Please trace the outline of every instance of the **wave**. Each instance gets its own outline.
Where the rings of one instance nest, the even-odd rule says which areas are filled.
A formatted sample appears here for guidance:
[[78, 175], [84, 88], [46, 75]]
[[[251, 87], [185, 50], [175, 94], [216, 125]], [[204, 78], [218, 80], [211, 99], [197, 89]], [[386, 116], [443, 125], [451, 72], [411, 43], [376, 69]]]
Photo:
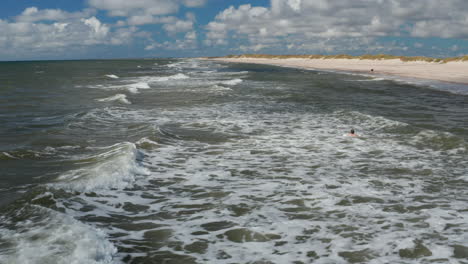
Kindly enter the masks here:
[[385, 117], [366, 114], [356, 111], [343, 111], [341, 110], [334, 113], [340, 120], [340, 122], [345, 124], [349, 124], [350, 127], [358, 125], [358, 126], [367, 129], [365, 130], [379, 131], [384, 132], [388, 130], [390, 133], [393, 129], [398, 128], [403, 128], [409, 126], [407, 123], [397, 121], [385, 118]]
[[145, 137], [136, 142], [137, 147], [144, 150], [151, 150], [156, 148], [159, 147], [159, 144], [156, 142], [148, 138]]
[[178, 74], [168, 76], [158, 77], [142, 77], [141, 79], [146, 81], [147, 82], [151, 83], [152, 82], [163, 82], [172, 80], [176, 80], [189, 79], [190, 77], [182, 73], [178, 73]]
[[215, 72], [223, 75], [245, 75], [251, 73], [248, 71], [242, 71], [230, 72], [223, 71], [219, 72]]
[[382, 78], [370, 78], [372, 79], [356, 80], [348, 80], [346, 81], [359, 82], [368, 82], [379, 81], [383, 81], [388, 79]]
[[131, 103], [127, 98], [125, 94], [116, 94], [116, 95], [106, 98], [101, 99], [97, 99], [97, 101], [104, 102], [108, 102], [117, 101], [124, 104], [131, 104]]
[[127, 85], [123, 85], [122, 87], [126, 88], [132, 93], [138, 93], [138, 90], [141, 89], [150, 89], [150, 87], [148, 83], [144, 82], [137, 82], [139, 83], [135, 83]]
[[101, 84], [89, 86], [87, 86], [91, 88], [104, 89], [118, 89], [127, 90], [132, 93], [136, 93], [140, 92], [137, 90], [142, 89], [149, 89], [151, 88], [147, 82], [137, 82], [135, 83], [124, 84], [118, 85], [103, 85]]
[[172, 68], [181, 68], [181, 67], [183, 64], [183, 62], [174, 62], [176, 63], [171, 63], [166, 65], [167, 67]]
[[453, 134], [448, 132], [444, 132], [429, 130], [422, 130], [415, 135], [410, 139], [408, 143], [419, 148], [424, 149], [430, 148], [434, 151], [446, 151], [450, 154], [454, 155], [459, 154], [467, 155], [468, 148], [468, 144], [461, 138]]
[[218, 85], [215, 85], [211, 86], [210, 90], [215, 91], [232, 91], [232, 89], [231, 88]]
[[[150, 89], [150, 83], [167, 82], [167, 81], [189, 79], [190, 77], [182, 73], [172, 75], [168, 76], [146, 76], [135, 78], [129, 79], [124, 81], [120, 84], [115, 85], [109, 85], [99, 84], [87, 86], [91, 88], [104, 89], [125, 89], [134, 94], [139, 93], [139, 89]], [[129, 104], [122, 99], [120, 101], [123, 103]], [[115, 78], [113, 77], [109, 77], [110, 75], [105, 75], [109, 78]], [[119, 100], [118, 98], [114, 100]], [[118, 97], [122, 97], [121, 95]]]
[[234, 79], [230, 80], [221, 82], [221, 84], [233, 86], [239, 84], [243, 82], [243, 80], [241, 79]]
[[26, 206], [15, 212], [14, 220], [0, 219], [0, 227], [6, 226], [10, 228], [0, 228], [0, 241], [4, 242], [0, 251], [0, 258], [3, 263], [32, 263], [31, 260], [35, 263], [58, 263], [62, 264], [71, 263], [85, 263], [100, 264], [113, 263], [115, 254], [117, 254], [117, 249], [112, 243], [107, 240], [104, 232], [100, 230], [86, 225], [64, 214], [49, 209], [36, 206]]
[[0, 155], [0, 160], [16, 159], [18, 159], [18, 158], [12, 155], [7, 152], [1, 152]]
[[64, 147], [57, 148], [59, 149], [52, 147], [48, 146], [40, 150], [26, 149], [18, 149], [10, 150], [7, 152], [0, 152], [0, 160], [22, 159], [36, 160], [45, 158], [49, 158], [57, 154], [57, 150], [62, 150], [63, 148]]
[[[140, 77], [135, 80], [138, 82], [128, 84], [109, 86], [103, 88], [112, 89], [127, 89], [129, 92], [134, 93], [138, 93], [140, 89], [150, 89], [150, 83], [165, 82], [173, 80], [181, 80], [190, 78], [190, 77], [184, 74], [180, 73], [174, 75], [168, 76], [159, 77], [149, 76]], [[102, 85], [101, 87], [98, 88], [102, 88]]]
[[101, 149], [101, 153], [87, 157], [74, 160], [75, 164], [84, 166], [82, 168], [70, 171], [60, 175], [52, 185], [54, 187], [86, 192], [98, 189], [104, 189], [115, 188], [122, 189], [130, 185], [134, 182], [136, 174], [146, 174], [149, 172], [137, 163], [138, 152], [135, 145], [131, 143], [125, 142]]
[[109, 74], [107, 75], [104, 76], [111, 78], [112, 79], [119, 79], [119, 76], [111, 74]]

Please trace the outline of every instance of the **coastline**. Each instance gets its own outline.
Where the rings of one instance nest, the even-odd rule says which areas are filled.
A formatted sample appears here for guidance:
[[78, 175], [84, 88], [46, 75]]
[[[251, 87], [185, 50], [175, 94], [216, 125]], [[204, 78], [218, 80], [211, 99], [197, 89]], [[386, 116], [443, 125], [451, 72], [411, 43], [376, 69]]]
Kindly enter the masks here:
[[315, 70], [333, 70], [381, 75], [391, 75], [412, 78], [431, 80], [468, 85], [468, 61], [453, 61], [445, 63], [420, 61], [411, 61], [405, 62], [398, 59], [380, 60], [358, 59], [319, 59], [297, 58], [251, 58], [247, 57], [235, 58], [220, 57], [222, 58], [209, 58], [213, 60], [225, 62], [244, 63], [262, 64], [279, 66]]

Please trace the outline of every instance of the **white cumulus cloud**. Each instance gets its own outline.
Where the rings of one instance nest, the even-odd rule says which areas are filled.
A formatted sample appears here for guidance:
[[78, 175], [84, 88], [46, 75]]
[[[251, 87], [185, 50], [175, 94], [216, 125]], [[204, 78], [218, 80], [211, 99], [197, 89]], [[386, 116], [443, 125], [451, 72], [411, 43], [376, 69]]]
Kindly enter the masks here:
[[60, 9], [44, 9], [40, 10], [36, 7], [29, 7], [24, 10], [20, 15], [16, 17], [16, 22], [26, 22], [49, 21], [60, 21], [93, 16], [97, 12], [93, 9], [86, 9], [81, 12], [74, 12], [72, 13], [64, 11]]
[[404, 0], [270, 0], [270, 7], [257, 7], [250, 4], [230, 7], [220, 12], [206, 27], [207, 31], [205, 43], [211, 45], [225, 45], [243, 40], [249, 43], [243, 50], [249, 47], [253, 50], [257, 50], [261, 48], [278, 47], [314, 47], [318, 43], [328, 42], [345, 45], [351, 43], [361, 42], [359, 46], [366, 44], [370, 39], [385, 36], [459, 38], [468, 39], [468, 0], [414, 0], [410, 1]]
[[193, 29], [193, 25], [194, 25], [193, 21], [185, 20], [178, 20], [173, 23], [169, 23], [164, 25], [164, 28], [168, 33], [173, 34], [180, 32], [186, 32]]
[[49, 9], [41, 10], [35, 7], [31, 7], [24, 10], [14, 21], [0, 20], [0, 59], [30, 56], [37, 56], [41, 54], [52, 54], [56, 56], [60, 54], [68, 54], [72, 50], [81, 50], [88, 47], [96, 45], [119, 45], [130, 42], [134, 38], [138, 31], [136, 28], [120, 28], [113, 31], [110, 25], [103, 23], [93, 15], [93, 11], [89, 9], [82, 12], [71, 13], [57, 9], [51, 10]]
[[90, 6], [99, 9], [108, 11], [110, 16], [120, 16], [143, 15], [165, 15], [174, 13], [178, 11], [179, 5], [178, 1], [168, 0], [89, 0], [88, 2]]

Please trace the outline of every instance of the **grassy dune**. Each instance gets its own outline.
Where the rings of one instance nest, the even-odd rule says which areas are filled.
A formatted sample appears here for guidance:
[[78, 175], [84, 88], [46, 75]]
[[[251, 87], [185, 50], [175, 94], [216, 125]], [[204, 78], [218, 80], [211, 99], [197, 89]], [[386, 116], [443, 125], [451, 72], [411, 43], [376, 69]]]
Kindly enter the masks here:
[[445, 63], [455, 61], [468, 61], [468, 56], [445, 58], [435, 58], [420, 56], [399, 56], [380, 54], [376, 55], [372, 55], [368, 54], [359, 56], [353, 56], [345, 54], [333, 55], [279, 55], [257, 54], [245, 54], [241, 55], [228, 55], [223, 58], [248, 58], [271, 59], [286, 59], [291, 58], [314, 59], [349, 59], [372, 60], [386, 60], [399, 59], [405, 62], [415, 61], [419, 61], [439, 63]]

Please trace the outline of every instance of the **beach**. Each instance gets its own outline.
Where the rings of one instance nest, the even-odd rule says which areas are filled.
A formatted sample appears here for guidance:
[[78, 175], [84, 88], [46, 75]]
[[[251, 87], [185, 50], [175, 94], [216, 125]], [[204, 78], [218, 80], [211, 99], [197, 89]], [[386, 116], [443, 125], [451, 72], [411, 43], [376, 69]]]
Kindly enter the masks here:
[[296, 58], [279, 59], [273, 58], [251, 58], [242, 56], [239, 58], [216, 58], [213, 60], [228, 62], [264, 64], [288, 67], [325, 70], [333, 70], [353, 72], [369, 73], [379, 75], [392, 75], [413, 78], [425, 79], [464, 84], [468, 84], [468, 61], [455, 61], [446, 63], [417, 61], [404, 62], [399, 59], [381, 60], [351, 59], [318, 59]]

